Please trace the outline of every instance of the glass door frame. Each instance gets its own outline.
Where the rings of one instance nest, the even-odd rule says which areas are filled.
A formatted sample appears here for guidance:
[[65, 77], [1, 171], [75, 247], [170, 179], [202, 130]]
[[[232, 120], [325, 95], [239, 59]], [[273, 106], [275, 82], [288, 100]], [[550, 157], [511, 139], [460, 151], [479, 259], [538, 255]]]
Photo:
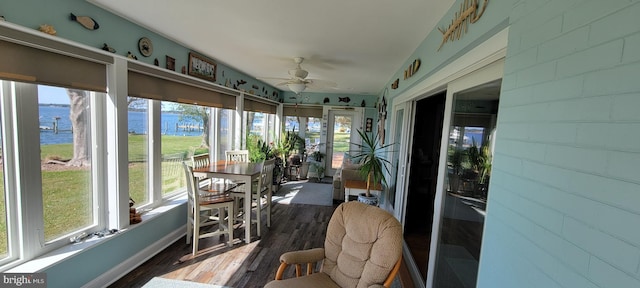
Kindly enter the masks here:
[[[389, 151], [388, 159], [393, 159], [393, 154], [395, 150], [398, 154], [398, 166], [392, 169], [398, 172], [395, 178], [388, 179], [394, 179], [394, 183], [389, 183], [395, 186], [394, 203], [393, 207], [389, 201], [385, 201], [385, 209], [391, 212], [404, 225], [404, 211], [406, 207], [406, 193], [401, 193], [407, 190], [409, 182], [405, 180], [409, 172], [408, 162], [411, 158], [411, 141], [407, 139], [412, 139], [413, 129], [410, 129], [414, 117], [413, 112], [414, 108], [412, 100], [393, 105], [392, 119], [390, 129], [390, 143], [396, 143]], [[402, 110], [403, 112], [402, 118], [398, 119], [397, 114]], [[402, 122], [400, 127], [398, 127], [398, 121]]]
[[434, 215], [433, 219], [431, 244], [429, 256], [426, 287], [431, 288], [434, 284], [439, 242], [444, 214], [447, 166], [447, 153], [450, 130], [453, 119], [453, 114], [454, 96], [461, 91], [503, 78], [504, 59], [500, 59], [484, 67], [450, 82], [447, 86], [445, 105], [445, 113], [444, 117], [440, 153], [436, 190], [436, 194], [434, 202]]
[[[355, 137], [356, 133], [355, 129], [362, 129], [363, 109], [359, 108], [355, 108], [352, 110], [348, 110], [344, 109], [329, 109], [327, 115], [328, 118], [323, 123], [322, 129], [324, 134], [326, 128], [325, 154], [327, 158], [325, 170], [325, 176], [333, 176], [337, 169], [332, 169], [333, 143], [333, 136], [334, 116], [352, 116], [349, 151], [348, 153], [352, 154], [356, 147], [353, 143], [359, 143], [360, 141], [359, 137]], [[326, 127], [324, 126], [326, 122]]]
[[[427, 95], [433, 95], [445, 89], [456, 89], [451, 87], [447, 88], [447, 84], [474, 71], [500, 60], [505, 61], [508, 36], [508, 28], [504, 28], [471, 50], [438, 69], [430, 76], [418, 82], [392, 99], [393, 103], [401, 104], [407, 102], [412, 108], [415, 107], [415, 101], [423, 98]], [[406, 214], [406, 199], [407, 195], [406, 186], [402, 192], [396, 195], [402, 202], [396, 204], [395, 216], [400, 220], [404, 227], [404, 218]], [[411, 267], [411, 261], [407, 261], [409, 265], [408, 269], [414, 281], [415, 287], [433, 287], [433, 272], [428, 273], [426, 282], [417, 281], [420, 277], [416, 277], [417, 267]], [[406, 130], [407, 139], [413, 139], [415, 108], [411, 113], [407, 113], [409, 117]], [[431, 258], [435, 253], [431, 253], [429, 261], [429, 267], [435, 266], [435, 257]], [[411, 151], [411, 143], [401, 144], [407, 151]], [[409, 251], [406, 242], [403, 249], [403, 255], [408, 255]], [[405, 172], [405, 178], [409, 177], [411, 172], [408, 165]], [[434, 231], [439, 231], [440, 225], [438, 221], [437, 226], [434, 222]], [[446, 131], [443, 131], [443, 135], [449, 135], [449, 127], [446, 127]], [[438, 239], [440, 233], [436, 232], [433, 239]], [[452, 103], [445, 103], [445, 107], [449, 107]], [[442, 174], [447, 170], [439, 169]], [[443, 185], [441, 179], [438, 185]], [[453, 94], [456, 90], [451, 90]], [[451, 117], [450, 110], [448, 116]], [[408, 155], [410, 160], [412, 155]], [[410, 259], [409, 256], [404, 259]], [[440, 148], [447, 147], [445, 145]]]

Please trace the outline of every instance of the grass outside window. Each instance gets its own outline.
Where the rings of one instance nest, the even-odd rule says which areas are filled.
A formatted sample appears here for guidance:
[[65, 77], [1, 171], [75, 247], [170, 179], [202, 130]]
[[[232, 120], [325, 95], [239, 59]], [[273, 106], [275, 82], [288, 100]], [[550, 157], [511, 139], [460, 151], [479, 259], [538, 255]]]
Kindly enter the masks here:
[[[68, 231], [69, 227], [76, 227], [86, 224], [87, 219], [78, 216], [93, 208], [82, 204], [91, 203], [82, 198], [86, 194], [82, 189], [85, 185], [86, 174], [91, 172], [85, 168], [69, 168], [71, 169], [53, 171], [47, 170], [42, 171], [43, 186], [51, 187], [43, 197], [44, 214], [59, 215], [59, 217], [50, 217], [50, 221], [44, 223], [46, 231], [50, 231], [54, 236], [62, 232], [59, 231]], [[206, 153], [207, 148], [200, 148], [201, 136], [162, 136], [162, 154], [182, 154], [186, 157], [194, 153]], [[144, 167], [147, 163], [140, 154], [146, 155], [146, 152], [135, 149], [129, 149], [129, 159], [138, 159], [142, 161], [130, 163], [130, 183], [140, 183], [144, 179]], [[73, 150], [68, 147], [73, 144], [55, 144], [53, 145], [43, 145], [41, 151], [41, 159], [46, 159], [54, 156], [63, 159], [69, 159], [73, 156], [68, 154]], [[0, 217], [0, 256], [7, 251], [7, 241], [5, 217]], [[173, 175], [165, 175], [168, 179], [184, 182], [184, 176], [179, 169], [163, 169], [163, 171], [178, 171]], [[143, 199], [142, 191], [136, 189], [138, 184], [130, 184], [130, 196], [134, 199]], [[129, 135], [129, 142], [141, 141], [147, 135]], [[0, 202], [0, 213], [6, 214], [4, 196]], [[0, 181], [0, 191], [4, 191], [4, 181]], [[179, 163], [164, 163], [161, 165], [178, 165]], [[45, 205], [54, 202], [64, 205]], [[163, 195], [169, 193], [174, 191], [163, 191]], [[0, 178], [5, 176], [0, 172]], [[133, 144], [129, 147], [138, 147]], [[141, 181], [134, 181], [139, 178]]]

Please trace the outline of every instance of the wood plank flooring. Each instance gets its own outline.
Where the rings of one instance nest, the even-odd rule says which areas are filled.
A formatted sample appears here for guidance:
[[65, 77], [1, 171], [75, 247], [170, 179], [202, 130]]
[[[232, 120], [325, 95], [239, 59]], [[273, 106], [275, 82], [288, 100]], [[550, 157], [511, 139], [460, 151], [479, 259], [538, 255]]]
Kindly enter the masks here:
[[[336, 206], [324, 206], [297, 204], [286, 205], [274, 203], [272, 214], [272, 225], [270, 229], [263, 225], [263, 236], [247, 245], [239, 237], [245, 234], [242, 227], [234, 231], [234, 247], [225, 246], [224, 238], [214, 237], [201, 239], [198, 253], [194, 258], [191, 254], [191, 245], [187, 245], [184, 237], [167, 248], [111, 285], [110, 287], [140, 287], [154, 277], [158, 277], [213, 284], [235, 287], [262, 287], [269, 281], [274, 279], [280, 256], [283, 252], [319, 247], [323, 247], [327, 224]], [[286, 277], [294, 277], [294, 272], [291, 268]]]

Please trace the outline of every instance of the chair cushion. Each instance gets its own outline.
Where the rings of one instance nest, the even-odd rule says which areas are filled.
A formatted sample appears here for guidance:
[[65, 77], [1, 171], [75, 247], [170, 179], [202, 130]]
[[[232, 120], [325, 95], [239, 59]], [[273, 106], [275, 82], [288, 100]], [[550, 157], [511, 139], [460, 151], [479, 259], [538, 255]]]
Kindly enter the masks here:
[[382, 284], [402, 254], [402, 229], [400, 224], [392, 215], [380, 208], [357, 202], [347, 202], [340, 205], [335, 211], [328, 225], [325, 242], [325, 258], [321, 272], [327, 273], [340, 287], [367, 287], [377, 284]]
[[294, 287], [317, 288], [330, 288], [334, 287], [338, 288], [340, 287], [336, 283], [332, 281], [329, 275], [320, 272], [310, 275], [297, 278], [287, 278], [289, 279], [271, 281], [264, 286], [266, 288], [289, 288]]

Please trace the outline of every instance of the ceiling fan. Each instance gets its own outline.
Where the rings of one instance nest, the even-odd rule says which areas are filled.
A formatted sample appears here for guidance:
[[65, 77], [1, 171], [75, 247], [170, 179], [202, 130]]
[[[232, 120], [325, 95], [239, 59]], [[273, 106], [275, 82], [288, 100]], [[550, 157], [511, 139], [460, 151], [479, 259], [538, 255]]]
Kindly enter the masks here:
[[302, 69], [301, 65], [304, 60], [304, 57], [295, 57], [294, 62], [296, 63], [297, 67], [288, 71], [291, 78], [259, 78], [257, 79], [272, 80], [283, 80], [285, 81], [276, 84], [276, 86], [285, 86], [294, 93], [298, 95], [302, 92], [308, 87], [319, 88], [334, 88], [336, 85], [336, 83], [326, 80], [312, 79], [307, 78], [309, 72], [303, 69]]

